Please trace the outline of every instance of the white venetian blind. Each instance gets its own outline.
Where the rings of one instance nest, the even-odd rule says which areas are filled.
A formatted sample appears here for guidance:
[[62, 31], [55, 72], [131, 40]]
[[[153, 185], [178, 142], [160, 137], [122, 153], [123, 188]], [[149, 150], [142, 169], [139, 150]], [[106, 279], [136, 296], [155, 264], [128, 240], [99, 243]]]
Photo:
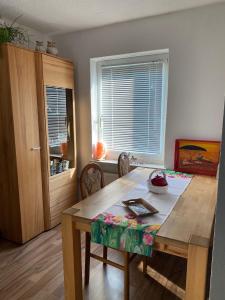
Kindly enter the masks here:
[[49, 146], [52, 147], [61, 145], [61, 143], [63, 143], [67, 142], [67, 119], [66, 96], [66, 89], [47, 86], [46, 89], [47, 102], [48, 124]]
[[110, 66], [102, 66], [100, 70], [100, 83], [99, 85], [101, 129], [101, 137], [106, 144], [108, 150], [123, 151], [157, 155], [161, 153], [161, 133], [162, 115], [164, 79], [164, 74], [163, 61], [155, 61], [155, 62]]

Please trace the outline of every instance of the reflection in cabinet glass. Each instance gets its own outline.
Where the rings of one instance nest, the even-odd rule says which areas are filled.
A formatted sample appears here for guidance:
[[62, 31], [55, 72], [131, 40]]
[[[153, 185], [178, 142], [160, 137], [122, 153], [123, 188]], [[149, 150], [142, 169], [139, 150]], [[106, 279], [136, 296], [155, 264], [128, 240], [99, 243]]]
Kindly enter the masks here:
[[74, 166], [74, 162], [73, 159], [74, 155], [73, 142], [73, 131], [72, 96], [72, 90], [70, 89], [61, 88], [49, 86], [46, 86], [47, 116], [48, 114], [48, 141], [49, 145], [50, 165], [50, 176], [66, 171]]

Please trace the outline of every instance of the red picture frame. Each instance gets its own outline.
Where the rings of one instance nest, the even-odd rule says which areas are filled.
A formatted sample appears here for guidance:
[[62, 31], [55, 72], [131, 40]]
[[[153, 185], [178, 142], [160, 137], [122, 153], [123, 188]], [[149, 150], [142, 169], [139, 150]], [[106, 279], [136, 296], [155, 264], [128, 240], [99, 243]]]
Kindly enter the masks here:
[[216, 176], [220, 157], [220, 151], [221, 141], [194, 140], [188, 139], [177, 139], [175, 142], [175, 150], [174, 167], [175, 171], [187, 173], [203, 175]]

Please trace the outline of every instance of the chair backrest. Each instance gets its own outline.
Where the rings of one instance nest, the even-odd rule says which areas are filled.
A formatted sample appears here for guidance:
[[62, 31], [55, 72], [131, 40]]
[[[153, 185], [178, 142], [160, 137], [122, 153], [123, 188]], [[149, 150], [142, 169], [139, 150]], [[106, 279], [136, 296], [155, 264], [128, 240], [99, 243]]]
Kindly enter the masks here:
[[127, 174], [127, 172], [128, 174], [130, 170], [129, 155], [125, 152], [123, 152], [119, 155], [118, 160], [118, 173], [119, 177], [121, 177]]
[[89, 163], [89, 164], [85, 166], [81, 173], [80, 180], [80, 185], [81, 195], [82, 199], [83, 199], [91, 195], [99, 190], [104, 187], [104, 174], [101, 167], [96, 163]]

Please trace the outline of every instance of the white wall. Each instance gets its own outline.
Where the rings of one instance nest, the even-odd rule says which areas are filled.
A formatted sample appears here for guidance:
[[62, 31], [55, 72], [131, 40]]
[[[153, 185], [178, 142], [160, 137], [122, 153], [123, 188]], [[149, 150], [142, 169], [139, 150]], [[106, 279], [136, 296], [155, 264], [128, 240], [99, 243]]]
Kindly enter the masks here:
[[34, 49], [36, 45], [36, 41], [43, 41], [44, 43], [44, 45], [47, 49], [47, 41], [51, 41], [52, 39], [51, 37], [47, 36], [47, 35], [33, 29], [32, 28], [23, 26], [27, 32], [29, 36], [29, 48]]
[[60, 50], [60, 54], [73, 59], [76, 67], [77, 117], [77, 127], [78, 157], [82, 167], [91, 157], [90, 83], [89, 64], [89, 58], [132, 52], [169, 48], [170, 52], [169, 81], [168, 108], [166, 134], [166, 167], [173, 167], [174, 149], [174, 140], [178, 138], [221, 139], [222, 120], [225, 85], [225, 5], [219, 4], [150, 18], [107, 26], [100, 28], [54, 37]]

